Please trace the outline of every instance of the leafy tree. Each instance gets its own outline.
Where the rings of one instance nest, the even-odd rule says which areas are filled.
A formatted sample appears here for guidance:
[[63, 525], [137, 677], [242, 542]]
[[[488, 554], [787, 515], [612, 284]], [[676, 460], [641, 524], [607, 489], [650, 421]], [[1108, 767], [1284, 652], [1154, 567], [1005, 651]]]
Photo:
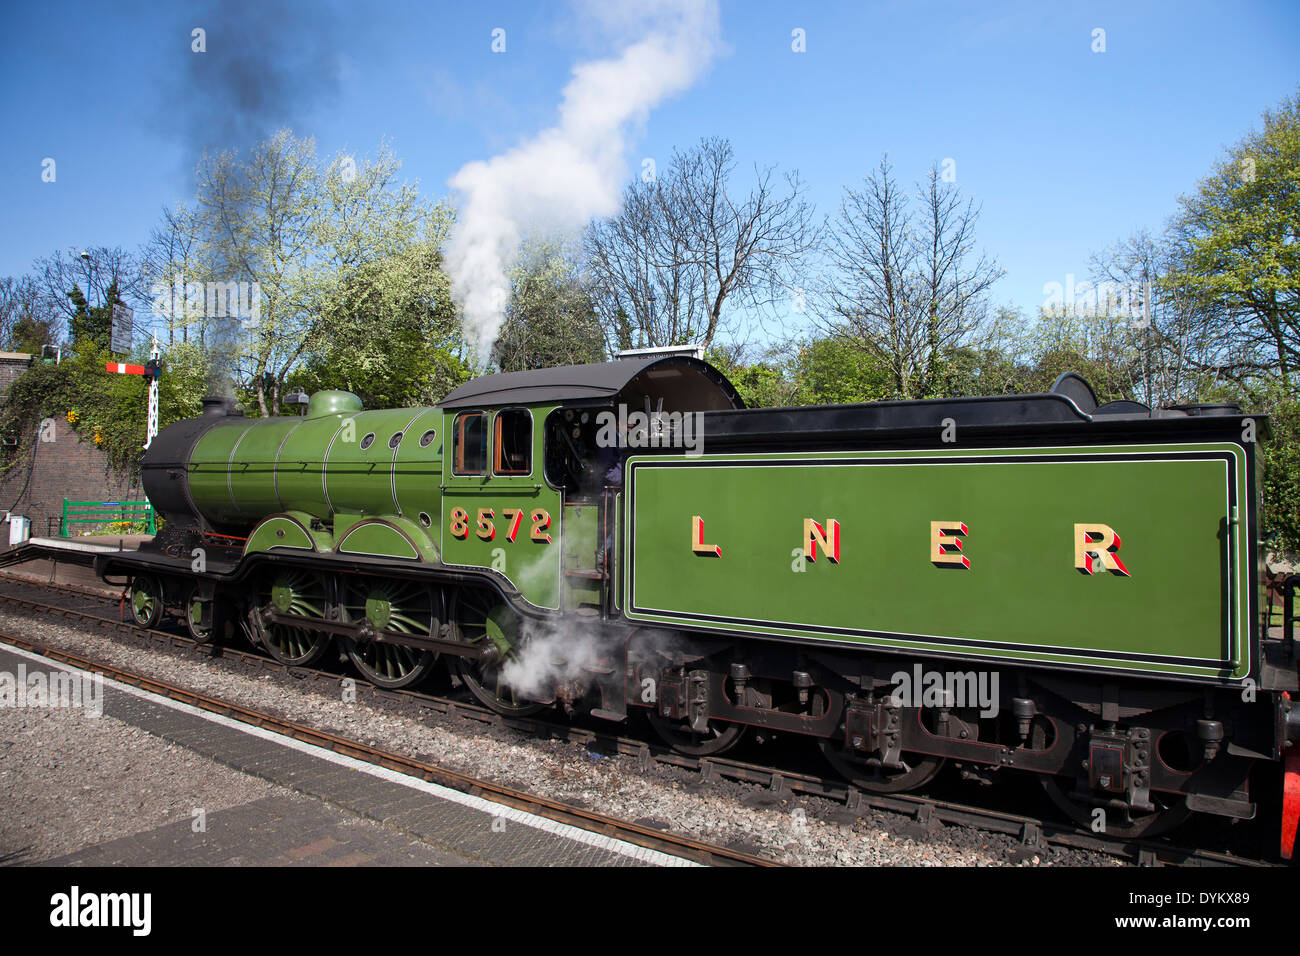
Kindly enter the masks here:
[[1262, 129], [1253, 131], [1228, 151], [1193, 194], [1179, 198], [1180, 211], [1172, 226], [1177, 261], [1166, 282], [1169, 288], [1182, 293], [1211, 314], [1215, 339], [1220, 345], [1216, 368], [1258, 395], [1263, 383], [1278, 382], [1287, 395], [1295, 396], [1300, 355], [1300, 97], [1286, 98], [1276, 110], [1264, 112]]
[[784, 407], [808, 403], [801, 398], [801, 387], [793, 374], [792, 345], [771, 347], [756, 358], [750, 358], [745, 347], [735, 344], [725, 345], [717, 344], [706, 355], [706, 359], [727, 377], [749, 408]]
[[6, 347], [9, 350], [41, 356], [45, 347], [55, 345], [54, 335], [50, 322], [26, 315], [19, 318], [12, 328]]
[[364, 366], [356, 360], [356, 354], [343, 349], [330, 351], [334, 358], [314, 357], [290, 375], [287, 387], [310, 394], [321, 389], [339, 389], [356, 393], [366, 408], [401, 408], [435, 404], [453, 388], [472, 377], [463, 357], [445, 346], [431, 346], [409, 331], [398, 331], [384, 341], [391, 351], [385, 366]]
[[45, 307], [38, 285], [30, 276], [17, 279], [6, 277], [0, 280], [0, 349], [40, 355], [43, 346], [55, 344], [56, 338], [55, 328], [59, 316]]
[[603, 335], [591, 297], [579, 279], [576, 266], [563, 248], [551, 242], [538, 242], [524, 252], [513, 271], [511, 295], [506, 309], [506, 318], [493, 349], [492, 362], [502, 372], [604, 361], [605, 355]]
[[[400, 163], [385, 145], [372, 160], [340, 155], [325, 165], [317, 160], [315, 143], [283, 130], [242, 157], [230, 152], [205, 157], [199, 168], [197, 206], [201, 244], [200, 256], [207, 272], [227, 283], [255, 282], [258, 296], [257, 316], [208, 315], [205, 344], [251, 397], [261, 415], [276, 415], [288, 376], [308, 355], [324, 356], [332, 338], [347, 339], [357, 320], [356, 303], [377, 294], [386, 304], [405, 295], [409, 301], [434, 299], [436, 286], [394, 289], [386, 280], [397, 273], [410, 277], [416, 272], [387, 271], [380, 263], [399, 260], [445, 226], [450, 213], [432, 208], [421, 199], [414, 184], [397, 180]], [[383, 324], [396, 320], [397, 313], [387, 312], [372, 319]], [[373, 339], [395, 344], [379, 329]]]
[[849, 404], [882, 400], [890, 395], [892, 382], [888, 369], [868, 352], [858, 347], [850, 340], [833, 336], [812, 339], [799, 348], [794, 363], [793, 376], [798, 385], [798, 404]]
[[80, 287], [74, 284], [67, 296], [74, 308], [69, 324], [73, 346], [108, 352], [111, 345], [113, 306], [121, 303], [116, 282], [111, 282], [105, 291], [104, 302], [99, 306], [90, 306]]
[[174, 343], [161, 351], [162, 373], [159, 379], [159, 424], [160, 428], [179, 420], [198, 416], [202, 411], [202, 399], [207, 396], [211, 373], [211, 360], [198, 343], [182, 341]]
[[1300, 402], [1279, 396], [1269, 403], [1269, 423], [1273, 439], [1263, 447], [1263, 489], [1264, 511], [1261, 530], [1265, 533], [1276, 533], [1275, 545], [1292, 551], [1300, 550]]
[[1047, 392], [1060, 374], [1070, 371], [1079, 373], [1091, 384], [1101, 403], [1116, 400], [1142, 400], [1135, 387], [1140, 375], [1140, 358], [1129, 333], [1130, 320], [1126, 316], [1098, 315], [1072, 308], [1055, 311], [1042, 310], [1036, 323], [1027, 333], [1022, 344], [1029, 366], [1025, 384], [1030, 392]]
[[319, 334], [306, 354], [304, 364], [289, 376], [289, 386], [310, 392], [323, 388], [340, 388], [356, 393], [367, 407], [396, 407], [433, 404], [468, 376], [456, 313], [451, 299], [449, 281], [441, 267], [440, 242], [451, 214], [442, 206], [435, 208], [436, 234], [381, 261], [365, 264], [348, 276], [328, 301]]

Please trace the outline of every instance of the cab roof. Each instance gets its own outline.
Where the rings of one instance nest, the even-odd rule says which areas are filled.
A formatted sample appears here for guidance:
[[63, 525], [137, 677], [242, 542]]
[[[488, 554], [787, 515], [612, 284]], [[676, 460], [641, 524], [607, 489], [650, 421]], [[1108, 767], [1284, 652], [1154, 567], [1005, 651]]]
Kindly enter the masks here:
[[643, 397], [664, 398], [664, 410], [720, 410], [744, 408], [744, 402], [726, 377], [708, 363], [685, 355], [616, 360], [608, 362], [495, 374], [477, 378], [452, 390], [439, 405], [447, 409], [518, 404], [600, 404], [622, 397], [638, 407]]

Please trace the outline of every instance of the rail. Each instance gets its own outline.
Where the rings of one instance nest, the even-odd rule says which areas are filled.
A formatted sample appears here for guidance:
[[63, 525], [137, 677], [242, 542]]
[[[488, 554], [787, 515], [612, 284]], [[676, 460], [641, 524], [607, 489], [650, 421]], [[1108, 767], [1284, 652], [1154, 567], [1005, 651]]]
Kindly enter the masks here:
[[77, 501], [64, 499], [59, 531], [60, 536], [68, 536], [71, 525], [96, 525], [143, 522], [146, 526], [146, 533], [156, 534], [156, 517], [152, 504], [147, 501]]

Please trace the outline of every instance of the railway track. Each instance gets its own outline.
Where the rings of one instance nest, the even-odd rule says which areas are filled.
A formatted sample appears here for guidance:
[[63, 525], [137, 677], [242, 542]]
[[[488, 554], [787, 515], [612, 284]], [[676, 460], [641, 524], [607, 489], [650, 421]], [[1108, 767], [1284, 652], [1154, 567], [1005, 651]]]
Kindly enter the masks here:
[[[922, 832], [953, 825], [1011, 837], [1028, 850], [1055, 846], [1104, 854], [1138, 865], [1221, 866], [1275, 866], [1271, 861], [1184, 845], [1165, 839], [1120, 841], [1048, 819], [917, 794], [882, 794], [858, 789], [836, 778], [722, 757], [691, 757], [637, 738], [596, 731], [539, 716], [518, 718], [502, 716], [474, 702], [409, 689], [391, 690], [371, 686], [358, 676], [346, 675], [355, 679], [358, 691], [377, 702], [402, 701], [429, 712], [511, 730], [531, 736], [565, 740], [638, 760], [644, 770], [656, 764], [697, 772], [703, 780], [725, 779], [768, 790], [776, 797], [801, 795], [822, 799], [852, 812], [882, 811], [906, 817]], [[0, 574], [0, 606], [85, 624], [146, 644], [221, 656], [257, 669], [336, 686], [342, 675], [324, 668], [285, 666], [252, 648], [199, 644], [188, 636], [160, 629], [146, 631], [121, 619], [120, 603], [102, 592]], [[501, 791], [502, 801], [543, 799], [274, 717], [247, 710], [249, 724], [257, 719], [284, 725], [286, 735], [313, 742], [299, 733], [316, 736], [322, 746], [489, 799], [495, 790]], [[749, 865], [773, 865], [771, 861], [740, 851], [700, 844], [694, 848], [663, 851], [693, 859]], [[76, 663], [77, 656], [50, 648], [34, 649], [33, 642], [0, 636], [0, 640], [112, 677], [110, 665]], [[544, 813], [577, 813], [573, 821], [594, 817], [587, 828], [619, 826], [621, 822], [553, 801]], [[16, 589], [63, 596], [65, 603], [96, 602], [104, 612], [51, 604], [12, 592]], [[235, 717], [245, 708], [213, 699], [209, 709]], [[640, 838], [667, 838], [664, 831], [627, 823]], [[185, 698], [203, 699], [203, 695], [180, 688], [169, 689]], [[123, 671], [125, 684], [153, 679]], [[119, 620], [106, 616], [118, 604]], [[611, 833], [639, 845], [652, 845]], [[673, 834], [672, 840], [696, 842]]]

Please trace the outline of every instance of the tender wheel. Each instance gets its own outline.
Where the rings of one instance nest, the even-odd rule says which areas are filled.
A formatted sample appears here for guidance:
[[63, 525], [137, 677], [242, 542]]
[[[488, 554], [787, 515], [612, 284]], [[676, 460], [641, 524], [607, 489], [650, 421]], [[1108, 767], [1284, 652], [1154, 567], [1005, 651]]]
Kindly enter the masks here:
[[904, 752], [902, 756], [904, 767], [896, 769], [870, 764], [865, 757], [844, 750], [841, 740], [822, 738], [818, 741], [826, 758], [843, 777], [861, 790], [883, 793], [898, 793], [917, 789], [930, 781], [942, 768], [945, 762], [944, 758], [921, 754]]
[[457, 641], [488, 648], [491, 656], [479, 659], [456, 657], [453, 667], [475, 698], [494, 711], [509, 716], [527, 716], [543, 710], [546, 704], [520, 699], [504, 679], [503, 670], [507, 662], [515, 658], [521, 642], [519, 619], [510, 609], [496, 599], [495, 595], [483, 590], [460, 589], [453, 595], [450, 617]]
[[306, 666], [319, 660], [331, 644], [331, 635], [308, 627], [266, 622], [262, 612], [270, 610], [280, 614], [310, 618], [325, 618], [327, 610], [327, 589], [325, 580], [317, 574], [299, 570], [285, 570], [277, 573], [262, 584], [257, 593], [257, 605], [253, 613], [258, 639], [275, 659], [287, 665]]
[[200, 598], [200, 590], [198, 585], [193, 585], [188, 592], [185, 609], [185, 623], [189, 634], [196, 643], [203, 644], [210, 642], [213, 638], [216, 632], [213, 626], [213, 617], [216, 607], [216, 601], [209, 602], [206, 608]]
[[148, 629], [155, 628], [161, 620], [164, 608], [162, 582], [154, 575], [140, 575], [133, 579], [129, 590], [128, 597], [132, 620], [137, 626]]
[[[428, 587], [408, 582], [360, 579], [344, 580], [342, 602], [346, 622], [366, 621], [370, 627], [421, 636], [435, 636], [439, 623], [435, 609], [434, 594]], [[437, 653], [380, 641], [353, 639], [346, 642], [348, 656], [361, 675], [372, 684], [388, 689], [402, 688], [414, 685], [427, 676], [437, 658]]]
[[[1105, 835], [1125, 839], [1157, 836], [1185, 822], [1193, 813], [1186, 805], [1186, 796], [1153, 791], [1150, 799], [1156, 806], [1155, 810], [1145, 811], [1105, 806], [1104, 829], [1097, 831]], [[1074, 779], [1068, 776], [1054, 776], [1050, 774], [1039, 774], [1039, 780], [1050, 799], [1064, 814], [1081, 828], [1092, 830], [1098, 819], [1095, 814], [1097, 804], [1083, 795], [1075, 796]], [[1035, 721], [1032, 733], [1033, 747], [1040, 750], [1046, 739], [1047, 730], [1041, 719]]]
[[[1172, 829], [1187, 820], [1192, 812], [1186, 807], [1185, 796], [1152, 792], [1151, 797], [1157, 808], [1151, 812], [1109, 807], [1105, 808], [1104, 829], [1099, 831], [1105, 835], [1126, 839], [1154, 836]], [[1081, 828], [1092, 829], [1095, 823], [1095, 805], [1090, 801], [1076, 798], [1073, 794], [1072, 781], [1068, 778], [1041, 774], [1040, 778], [1045, 791], [1056, 806]]]
[[717, 720], [709, 721], [707, 733], [697, 733], [690, 729], [689, 725], [679, 721], [667, 720], [652, 710], [647, 713], [651, 724], [656, 733], [677, 752], [693, 756], [710, 756], [722, 754], [732, 749], [742, 740], [748, 728], [746, 725]]

